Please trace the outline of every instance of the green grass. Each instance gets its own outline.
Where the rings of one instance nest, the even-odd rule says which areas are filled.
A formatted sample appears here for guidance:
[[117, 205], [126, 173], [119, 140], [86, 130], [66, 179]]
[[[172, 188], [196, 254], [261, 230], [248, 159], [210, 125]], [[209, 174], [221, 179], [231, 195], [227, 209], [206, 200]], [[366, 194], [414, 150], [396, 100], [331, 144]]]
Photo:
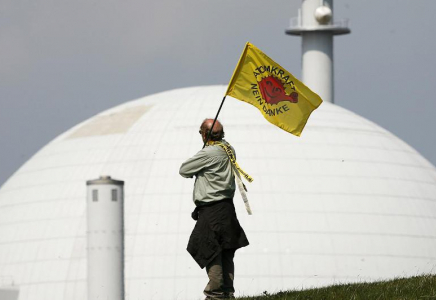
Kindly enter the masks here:
[[322, 288], [302, 290], [284, 291], [274, 294], [270, 294], [266, 292], [258, 296], [244, 297], [236, 298], [239, 300], [299, 300], [305, 299], [318, 300], [332, 299], [359, 300], [382, 300], [386, 299], [407, 300], [431, 300], [436, 300], [436, 275], [423, 275], [410, 278], [401, 278], [388, 281], [375, 282], [371, 283], [341, 284]]

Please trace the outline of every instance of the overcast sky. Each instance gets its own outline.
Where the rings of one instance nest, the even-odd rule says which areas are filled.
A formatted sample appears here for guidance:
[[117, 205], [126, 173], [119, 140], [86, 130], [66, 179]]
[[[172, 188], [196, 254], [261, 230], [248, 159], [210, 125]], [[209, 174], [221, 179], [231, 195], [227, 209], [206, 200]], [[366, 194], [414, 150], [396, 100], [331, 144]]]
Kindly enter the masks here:
[[[181, 87], [216, 84], [227, 84], [246, 41], [250, 41], [297, 77], [301, 79], [301, 39], [283, 34], [291, 17], [296, 17], [301, 0], [122, 0], [80, 0], [70, 1], [48, 0], [0, 0], [0, 184], [7, 180], [19, 167], [48, 142], [74, 125], [110, 107], [154, 93]], [[405, 141], [436, 165], [436, 120], [434, 116], [436, 105], [433, 88], [436, 87], [435, 62], [436, 47], [434, 22], [435, 0], [412, 1], [408, 0], [334, 0], [335, 19], [350, 18], [351, 35], [335, 37], [335, 103], [379, 124]]]

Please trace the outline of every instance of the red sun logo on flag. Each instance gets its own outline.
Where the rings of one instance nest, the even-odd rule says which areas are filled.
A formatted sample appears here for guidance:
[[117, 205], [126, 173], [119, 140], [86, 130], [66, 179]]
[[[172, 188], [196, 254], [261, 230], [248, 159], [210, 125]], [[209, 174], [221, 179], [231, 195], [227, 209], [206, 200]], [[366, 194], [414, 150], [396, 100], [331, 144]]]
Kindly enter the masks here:
[[258, 84], [263, 98], [267, 103], [272, 104], [277, 104], [283, 101], [288, 101], [292, 103], [298, 103], [298, 93], [293, 92], [289, 95], [286, 94], [285, 90], [281, 81], [276, 78], [272, 76], [267, 77], [262, 79]]

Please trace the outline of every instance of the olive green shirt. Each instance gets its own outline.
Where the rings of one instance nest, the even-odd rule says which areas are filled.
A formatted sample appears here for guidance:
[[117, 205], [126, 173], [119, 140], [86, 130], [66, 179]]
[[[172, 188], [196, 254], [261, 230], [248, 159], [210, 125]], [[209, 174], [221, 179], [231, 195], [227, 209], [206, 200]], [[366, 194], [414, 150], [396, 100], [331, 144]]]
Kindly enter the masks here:
[[[180, 168], [179, 172], [181, 176], [188, 178], [196, 177], [193, 194], [193, 200], [196, 205], [201, 205], [208, 202], [217, 201], [225, 199], [232, 199], [235, 192], [235, 179], [232, 168], [232, 165], [224, 149], [217, 145], [209, 145], [202, 149], [195, 155], [183, 163]], [[229, 145], [224, 139], [223, 144]], [[233, 152], [236, 158], [235, 150], [232, 148]]]

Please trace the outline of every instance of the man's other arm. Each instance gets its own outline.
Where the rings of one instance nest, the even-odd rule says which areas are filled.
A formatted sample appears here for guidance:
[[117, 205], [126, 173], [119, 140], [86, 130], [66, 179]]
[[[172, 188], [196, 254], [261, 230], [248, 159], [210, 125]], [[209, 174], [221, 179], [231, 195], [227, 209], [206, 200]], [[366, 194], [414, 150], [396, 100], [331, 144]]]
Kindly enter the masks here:
[[203, 150], [201, 151], [200, 151], [195, 155], [184, 162], [181, 166], [179, 172], [180, 175], [186, 178], [192, 178], [193, 176], [198, 174], [202, 169], [206, 167], [208, 163], [208, 159], [206, 155], [204, 150]]

